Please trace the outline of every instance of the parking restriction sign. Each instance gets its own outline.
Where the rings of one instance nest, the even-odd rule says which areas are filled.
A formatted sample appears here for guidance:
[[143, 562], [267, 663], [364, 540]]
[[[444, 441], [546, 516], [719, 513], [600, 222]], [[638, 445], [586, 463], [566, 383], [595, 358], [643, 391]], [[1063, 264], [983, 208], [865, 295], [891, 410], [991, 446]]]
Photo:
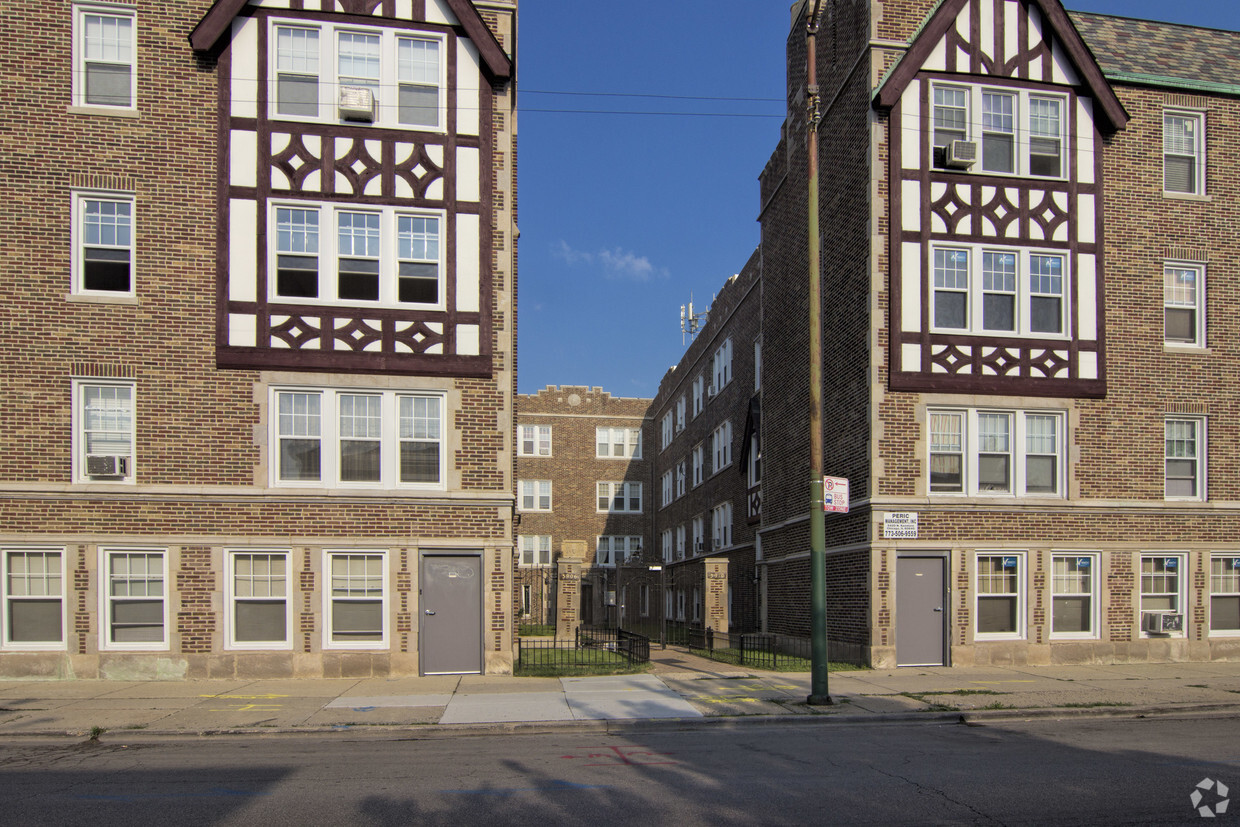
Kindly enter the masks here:
[[844, 513], [849, 513], [849, 480], [845, 478], [824, 476], [823, 481], [823, 512]]

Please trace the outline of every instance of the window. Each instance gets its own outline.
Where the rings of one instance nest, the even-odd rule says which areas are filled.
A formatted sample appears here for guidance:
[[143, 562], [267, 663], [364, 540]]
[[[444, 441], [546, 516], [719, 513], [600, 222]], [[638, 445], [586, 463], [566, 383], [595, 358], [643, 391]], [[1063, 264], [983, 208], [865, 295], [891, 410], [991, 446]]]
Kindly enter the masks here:
[[694, 555], [705, 553], [706, 549], [705, 544], [705, 518], [702, 514], [692, 518], [692, 538], [693, 542], [692, 551]]
[[1194, 194], [1205, 195], [1205, 176], [1204, 115], [1199, 113], [1175, 112], [1166, 112], [1163, 117], [1164, 169], [1164, 191], [1170, 193]]
[[754, 392], [761, 390], [762, 364], [762, 360], [761, 341], [755, 341], [753, 346], [754, 352]]
[[227, 551], [228, 567], [226, 577], [230, 587], [227, 619], [229, 646], [237, 648], [287, 648], [290, 644], [291, 607], [289, 599], [289, 581], [290, 577], [287, 551]]
[[677, 560], [681, 560], [685, 559], [686, 553], [686, 526], [682, 523], [676, 527], [675, 551]]
[[518, 429], [518, 456], [540, 456], [544, 457], [552, 455], [552, 427], [540, 425], [520, 425]]
[[676, 588], [676, 619], [680, 621], [685, 621], [685, 593], [683, 588]]
[[[980, 141], [980, 162], [971, 168], [984, 173], [1059, 178], [1066, 174], [1063, 151], [1066, 141], [1064, 112], [1067, 104], [1063, 98], [1038, 94], [1027, 90], [1005, 90], [935, 85], [933, 95], [933, 142], [936, 166], [946, 166], [946, 147], [954, 141]], [[980, 112], [980, 119], [971, 118], [970, 112]]]
[[1097, 635], [1095, 617], [1097, 579], [1094, 575], [1097, 557], [1089, 554], [1080, 555], [1052, 554], [1052, 637], [1093, 637]]
[[106, 382], [89, 380], [75, 380], [73, 390], [76, 402], [74, 412], [76, 416], [75, 433], [77, 443], [75, 447], [74, 480], [80, 482], [133, 482], [135, 478], [135, 458], [134, 454], [135, 434], [135, 387], [133, 383]]
[[103, 616], [101, 649], [166, 649], [168, 644], [167, 627], [167, 607], [165, 593], [165, 555], [163, 551], [120, 549], [104, 549], [102, 569], [107, 582], [103, 592]]
[[521, 606], [521, 612], [523, 616], [530, 616], [533, 604], [533, 589], [532, 584], [522, 584], [520, 594]]
[[520, 494], [519, 511], [552, 511], [552, 482], [548, 480], [523, 480], [518, 483]]
[[441, 129], [444, 121], [441, 93], [444, 83], [441, 39], [427, 35], [415, 36], [392, 30], [364, 30], [300, 25], [278, 22], [274, 24], [272, 99], [275, 117], [334, 122], [341, 120], [337, 105], [343, 90], [367, 90], [370, 107], [369, 116], [350, 113], [350, 120], [372, 121], [379, 126]]
[[641, 430], [637, 428], [596, 428], [596, 458], [618, 458], [641, 459]]
[[1204, 326], [1204, 268], [1200, 265], [1167, 263], [1164, 268], [1164, 317], [1165, 343], [1201, 347], [1205, 347]]
[[639, 612], [641, 616], [646, 617], [650, 615], [650, 585], [644, 583], [639, 585]]
[[617, 565], [639, 557], [641, 552], [641, 536], [601, 536], [597, 537], [596, 554], [596, 565], [604, 567], [613, 567]]
[[132, 195], [105, 193], [73, 193], [73, 293], [87, 295], [134, 296], [134, 199]]
[[701, 588], [695, 585], [692, 590], [692, 622], [700, 622], [702, 615], [702, 609]]
[[732, 431], [730, 421], [725, 421], [716, 428], [712, 435], [712, 454], [713, 458], [712, 473], [716, 473], [731, 464], [732, 458]]
[[673, 532], [670, 528], [664, 530], [661, 534], [661, 546], [662, 558], [665, 563], [670, 563], [673, 559]]
[[133, 110], [136, 106], [136, 52], [135, 43], [136, 15], [132, 9], [118, 6], [76, 6], [75, 11], [76, 31], [73, 94], [75, 105]]
[[750, 443], [748, 455], [748, 462], [747, 475], [749, 488], [755, 488], [761, 483], [761, 443], [759, 434], [755, 433], [750, 436]]
[[732, 380], [732, 342], [730, 338], [725, 340], [715, 352], [712, 363], [713, 383], [710, 390], [712, 396], [720, 392]]
[[729, 501], [712, 508], [712, 549], [726, 549], [732, 545], [732, 506]]
[[20, 549], [0, 548], [0, 564], [2, 568], [2, 580], [0, 586], [3, 602], [3, 615], [0, 619], [0, 629], [4, 632], [0, 641], [5, 647], [38, 649], [63, 648], [65, 640], [63, 549]]
[[704, 480], [704, 463], [705, 449], [703, 443], [698, 443], [692, 450], [691, 456], [692, 466], [693, 486], [695, 487], [702, 484]]
[[673, 499], [673, 472], [669, 470], [662, 475], [661, 482], [661, 506], [665, 507], [671, 503]]
[[545, 567], [551, 565], [551, 535], [519, 535], [518, 539], [520, 567]]
[[678, 400], [676, 404], [676, 422], [675, 429], [678, 434], [686, 428], [686, 421], [687, 399], [683, 394]]
[[1183, 580], [1180, 575], [1183, 568], [1184, 555], [1143, 555], [1141, 559], [1141, 586], [1140, 609], [1141, 613], [1150, 612], [1180, 613], [1184, 604], [1183, 597]]
[[642, 513], [642, 484], [631, 482], [598, 482], [597, 487], [597, 511], [601, 513]]
[[935, 247], [933, 251], [934, 282], [932, 319], [934, 329], [942, 331], [965, 331], [990, 335], [1063, 336], [1065, 331], [1065, 259], [1063, 255], [1020, 250], [996, 250], [975, 246], [958, 248]]
[[359, 209], [353, 206], [298, 203], [278, 203], [272, 208], [270, 235], [276, 239], [268, 266], [275, 277], [270, 281], [273, 300], [294, 300], [298, 303], [367, 303], [395, 307], [414, 305], [440, 307], [445, 299], [440, 280], [442, 271], [441, 218], [438, 213], [418, 213], [390, 208]]
[[686, 492], [687, 464], [686, 459], [681, 459], [677, 464], [676, 468], [675, 495], [678, 498], [684, 496]]
[[327, 551], [326, 555], [329, 586], [327, 590], [325, 612], [327, 616], [325, 648], [381, 648], [386, 645], [386, 612], [387, 595], [386, 556], [385, 552]]
[[692, 405], [692, 415], [695, 419], [703, 410], [704, 406], [704, 394], [705, 380], [704, 375], [700, 374], [693, 380], [691, 393]]
[[664, 611], [664, 619], [670, 619], [673, 617], [674, 609], [674, 595], [673, 590], [669, 588], [664, 591], [665, 604]]
[[993, 637], [1020, 638], [1024, 634], [1023, 601], [1023, 554], [1010, 554], [979, 554], [976, 559], [977, 565], [977, 619], [976, 634], [978, 638]]
[[1228, 555], [1216, 555], [1211, 558], [1210, 587], [1210, 632], [1240, 633], [1240, 557], [1233, 553]]
[[443, 398], [438, 395], [366, 391], [273, 389], [273, 484], [282, 486], [351, 487], [395, 488], [400, 487], [441, 488], [444, 476], [442, 442]]
[[1205, 499], [1204, 451], [1205, 447], [1205, 421], [1201, 419], [1186, 419], [1168, 418], [1165, 422], [1165, 498], [1170, 499], [1184, 499], [1201, 500]]
[[930, 445], [929, 470], [930, 493], [1005, 494], [1019, 496], [1063, 496], [1064, 416], [1060, 411], [933, 411], [929, 413]]
[[663, 417], [661, 421], [661, 449], [664, 450], [671, 444], [674, 435], [673, 428], [673, 415], [670, 410]]

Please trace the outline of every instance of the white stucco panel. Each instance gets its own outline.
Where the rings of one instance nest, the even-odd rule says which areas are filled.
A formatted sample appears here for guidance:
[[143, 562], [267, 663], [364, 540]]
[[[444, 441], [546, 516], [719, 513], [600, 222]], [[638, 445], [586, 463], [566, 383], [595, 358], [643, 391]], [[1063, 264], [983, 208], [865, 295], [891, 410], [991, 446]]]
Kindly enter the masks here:
[[1076, 257], [1076, 270], [1075, 274], [1076, 288], [1076, 306], [1077, 328], [1080, 341], [1096, 341], [1098, 337], [1097, 322], [1098, 309], [1097, 302], [1097, 286], [1096, 257], [1091, 254], [1081, 254]]
[[476, 215], [457, 215], [456, 309], [463, 312], [475, 312], [480, 310], [480, 283], [481, 275], [480, 258], [482, 254], [480, 247], [480, 217]]
[[246, 130], [230, 130], [229, 165], [230, 182], [233, 186], [248, 187], [256, 187], [257, 169], [257, 133]]
[[257, 345], [256, 334], [256, 317], [251, 314], [229, 314], [229, 345], [236, 347], [253, 347]]
[[946, 49], [944, 41], [940, 40], [934, 47], [928, 58], [922, 68], [926, 71], [944, 71], [946, 66]]
[[[1069, 241], [1070, 236], [1071, 220], [1058, 224], [1053, 233], [1053, 240], [1063, 242]], [[1054, 202], [1058, 208], [1067, 213], [1069, 209], [1069, 197], [1067, 192], [1053, 192], [1052, 197]]]
[[1095, 183], [1094, 131], [1093, 126], [1093, 101], [1089, 98], [1079, 98], [1077, 102], [1078, 128], [1073, 144], [1075, 148], [1077, 176], [1081, 183]]
[[250, 302], [258, 300], [256, 285], [257, 232], [260, 222], [257, 212], [257, 202], [250, 200], [234, 199], [229, 201], [229, 300]]
[[479, 325], [457, 325], [456, 330], [456, 352], [460, 355], [480, 355], [480, 336]]
[[902, 344], [900, 354], [902, 363], [899, 367], [900, 370], [907, 372], [919, 372], [921, 368], [921, 346], [914, 344]]
[[448, 24], [449, 25], [457, 25], [459, 22], [444, 0], [427, 0], [426, 4], [426, 18], [427, 22]]
[[1020, 47], [1018, 22], [1022, 9], [1020, 3], [1009, 0], [1004, 5], [1003, 11], [1004, 23], [1004, 53], [1009, 56], [1016, 54], [1020, 51]]
[[457, 200], [463, 202], [479, 202], [481, 198], [481, 177], [480, 150], [472, 147], [458, 147], [457, 152]]
[[457, 41], [458, 45], [457, 64], [458, 68], [457, 109], [457, 129], [459, 134], [468, 135], [478, 135], [480, 131], [480, 89], [483, 85], [480, 56], [476, 46], [470, 41], [462, 38]]
[[1081, 193], [1077, 197], [1077, 241], [1084, 243], [1094, 243], [1096, 235], [1096, 197], [1092, 194]]
[[231, 114], [235, 117], [257, 117], [258, 85], [258, 33], [261, 23], [255, 18], [243, 17], [234, 19], [232, 26], [232, 36], [231, 51], [232, 56], [231, 105]]
[[403, 20], [412, 20], [413, 6], [412, 0], [396, 0], [394, 10], [396, 19]]
[[[979, 25], [981, 45], [980, 53], [989, 58], [993, 57], [993, 47], [995, 32], [995, 26], [994, 7], [992, 3], [980, 2], [979, 7]], [[986, 73], [984, 65], [981, 72]]]
[[921, 294], [922, 280], [921, 276], [922, 260], [922, 252], [921, 245], [916, 243], [903, 243], [901, 250], [901, 325], [904, 332], [919, 332], [921, 328], [921, 307], [924, 299]]
[[1079, 370], [1079, 378], [1090, 380], [1099, 378], [1097, 356], [1096, 352], [1085, 352], [1083, 351], [1078, 353]]
[[913, 80], [901, 96], [901, 165], [906, 169], [918, 169], [920, 165], [921, 130], [920, 117], [920, 107], [921, 81]]
[[904, 230], [914, 231], [920, 228], [920, 182], [913, 180], [903, 180], [901, 184], [901, 194], [902, 226]]

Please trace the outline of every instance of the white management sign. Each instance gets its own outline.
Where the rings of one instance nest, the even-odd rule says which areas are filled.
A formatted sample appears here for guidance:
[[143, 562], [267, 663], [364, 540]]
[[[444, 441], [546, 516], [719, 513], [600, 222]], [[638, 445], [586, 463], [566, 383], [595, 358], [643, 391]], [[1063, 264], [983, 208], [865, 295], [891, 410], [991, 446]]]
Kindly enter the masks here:
[[883, 516], [883, 539], [918, 539], [918, 512], [886, 512]]

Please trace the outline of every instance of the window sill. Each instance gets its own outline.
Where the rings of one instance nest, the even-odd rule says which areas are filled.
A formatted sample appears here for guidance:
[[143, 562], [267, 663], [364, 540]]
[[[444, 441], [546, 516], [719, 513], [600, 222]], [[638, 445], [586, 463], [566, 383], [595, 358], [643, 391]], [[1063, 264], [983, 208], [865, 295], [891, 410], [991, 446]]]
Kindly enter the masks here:
[[1003, 641], [1023, 641], [1027, 638], [1023, 634], [1007, 633], [975, 633], [973, 643], [979, 643]]
[[119, 294], [115, 296], [95, 294], [80, 294], [73, 293], [65, 295], [65, 301], [72, 303], [124, 305], [135, 306], [139, 305], [139, 299], [135, 296]]
[[67, 108], [68, 113], [80, 115], [103, 116], [138, 119], [142, 116], [137, 108], [108, 107], [84, 105], [72, 105]]
[[1170, 353], [1192, 355], [1192, 354], [1203, 355], [1209, 355], [1213, 351], [1208, 347], [1185, 343], [1165, 343], [1163, 347], [1164, 353]]
[[1095, 633], [1065, 633], [1059, 634], [1051, 633], [1048, 638], [1052, 643], [1057, 642], [1093, 641], [1100, 640], [1100, 635]]
[[1220, 630], [1212, 630], [1207, 630], [1207, 638], [1224, 639], [1233, 639], [1240, 638], [1240, 629]]
[[1162, 194], [1165, 199], [1172, 200], [1186, 201], [1205, 202], [1211, 202], [1214, 200], [1212, 196], [1193, 193], [1186, 193], [1170, 192], [1164, 191]]
[[291, 642], [279, 643], [263, 644], [259, 643], [243, 644], [236, 644], [230, 643], [225, 645], [224, 651], [241, 653], [248, 652], [293, 651], [293, 646]]

